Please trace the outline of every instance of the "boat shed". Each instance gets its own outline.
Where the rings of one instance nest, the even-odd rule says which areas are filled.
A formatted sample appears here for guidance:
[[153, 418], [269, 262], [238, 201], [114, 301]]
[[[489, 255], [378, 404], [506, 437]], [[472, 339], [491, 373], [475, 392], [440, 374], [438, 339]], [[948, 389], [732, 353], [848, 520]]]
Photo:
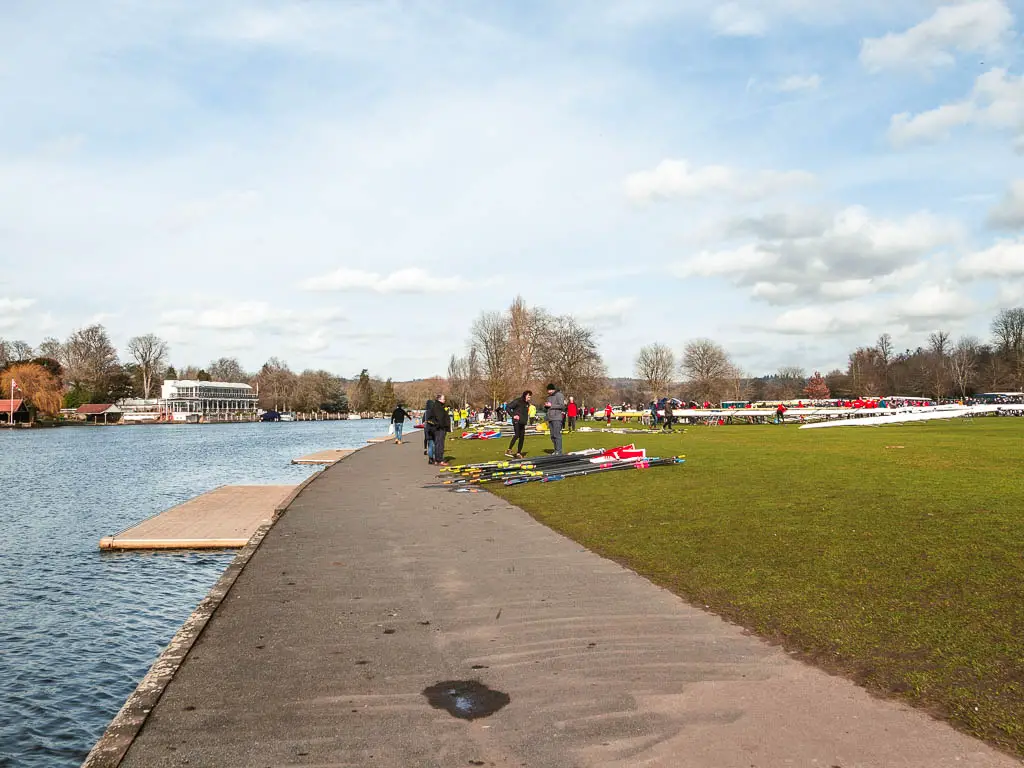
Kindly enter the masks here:
[[87, 422], [107, 424], [108, 423], [117, 423], [121, 420], [123, 412], [122, 409], [112, 404], [84, 404], [79, 407], [76, 412], [79, 417], [84, 417]]
[[0, 401], [0, 423], [10, 425], [21, 423], [28, 423], [32, 420], [29, 408], [23, 399], [5, 399]]

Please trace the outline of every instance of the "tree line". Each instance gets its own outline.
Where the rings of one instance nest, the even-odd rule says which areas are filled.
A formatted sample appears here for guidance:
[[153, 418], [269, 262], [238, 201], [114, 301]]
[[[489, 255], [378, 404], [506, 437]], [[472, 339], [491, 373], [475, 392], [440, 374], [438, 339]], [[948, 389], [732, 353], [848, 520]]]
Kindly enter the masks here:
[[1024, 391], [1024, 308], [1002, 309], [990, 323], [991, 338], [986, 342], [969, 335], [954, 340], [948, 331], [938, 330], [930, 334], [924, 346], [898, 351], [891, 335], [883, 332], [872, 345], [862, 346], [849, 353], [846, 369], [834, 369], [823, 375], [816, 370], [810, 377], [800, 366], [785, 366], [774, 374], [756, 377], [745, 375], [722, 346], [707, 338], [688, 341], [678, 359], [671, 348], [660, 342], [643, 347], [635, 359], [634, 380], [619, 382], [612, 387], [618, 397], [630, 402], [663, 396], [679, 396], [701, 402], [746, 401], [872, 397], [891, 395], [939, 399], [967, 397], [977, 392]]
[[744, 372], [722, 345], [708, 338], [689, 339], [677, 354], [668, 344], [657, 342], [642, 347], [634, 359], [633, 378], [609, 379], [598, 346], [597, 332], [569, 316], [553, 315], [542, 308], [530, 307], [518, 296], [506, 310], [481, 313], [471, 327], [464, 353], [450, 357], [445, 387], [456, 400], [479, 405], [503, 403], [526, 389], [540, 390], [549, 380], [584, 402], [644, 403], [667, 396], [700, 402], [847, 399], [892, 395], [940, 399], [966, 397], [977, 392], [1024, 391], [1024, 308], [1003, 309], [991, 320], [989, 341], [966, 335], [955, 340], [947, 330], [931, 332], [924, 346], [898, 351], [891, 335], [884, 333], [872, 344], [850, 351], [846, 368], [810, 373], [798, 366], [785, 366], [771, 374], [756, 376]]
[[236, 357], [221, 357], [202, 367], [191, 365], [176, 367], [171, 364], [169, 343], [152, 333], [129, 339], [123, 361], [103, 325], [94, 324], [74, 331], [64, 341], [49, 336], [36, 347], [22, 340], [0, 340], [0, 398], [10, 397], [11, 379], [17, 382], [18, 390], [41, 412], [54, 414], [62, 408], [73, 408], [86, 403], [113, 403], [132, 398], [147, 399], [159, 397], [163, 379], [172, 379], [247, 383], [258, 390], [260, 407], [268, 410], [321, 411], [331, 413], [388, 411], [394, 408], [398, 396], [390, 379], [383, 381], [364, 370], [356, 378], [348, 379], [325, 370], [292, 371], [286, 362], [272, 356], [257, 372], [246, 371]]
[[810, 375], [798, 366], [787, 366], [770, 375], [746, 375], [721, 345], [706, 337], [685, 342], [678, 356], [669, 345], [658, 342], [642, 347], [635, 358], [633, 378], [610, 379], [598, 347], [597, 332], [568, 315], [556, 315], [516, 298], [506, 310], [482, 312], [471, 326], [464, 350], [451, 356], [446, 376], [401, 383], [373, 376], [365, 369], [351, 380], [322, 369], [294, 372], [285, 361], [273, 356], [256, 372], [247, 372], [235, 357], [220, 357], [204, 367], [170, 365], [170, 345], [153, 333], [130, 338], [123, 361], [103, 325], [95, 324], [74, 331], [63, 341], [49, 336], [35, 347], [22, 340], [0, 340], [0, 398], [9, 397], [11, 379], [16, 380], [23, 395], [45, 414], [87, 403], [113, 403], [127, 398], [156, 398], [164, 378], [248, 383], [258, 389], [260, 406], [266, 410], [388, 412], [399, 402], [415, 408], [443, 389], [460, 404], [485, 405], [506, 402], [528, 388], [539, 392], [551, 381], [582, 402], [626, 402], [636, 404], [668, 396], [703, 402], [844, 398], [893, 395], [936, 398], [965, 397], [976, 392], [1024, 391], [1024, 307], [1003, 309], [991, 320], [989, 340], [966, 336], [955, 339], [944, 329], [931, 333], [924, 345], [899, 352], [891, 335], [884, 333], [872, 344], [850, 351], [846, 368]]

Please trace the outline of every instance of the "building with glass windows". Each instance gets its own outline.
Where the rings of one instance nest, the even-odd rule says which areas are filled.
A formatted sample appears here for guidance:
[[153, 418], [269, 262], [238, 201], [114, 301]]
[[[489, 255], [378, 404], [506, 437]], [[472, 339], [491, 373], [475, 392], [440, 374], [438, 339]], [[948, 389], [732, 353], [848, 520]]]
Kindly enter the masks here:
[[161, 392], [162, 408], [169, 419], [175, 421], [255, 420], [258, 412], [258, 395], [249, 384], [238, 383], [185, 380], [164, 380]]

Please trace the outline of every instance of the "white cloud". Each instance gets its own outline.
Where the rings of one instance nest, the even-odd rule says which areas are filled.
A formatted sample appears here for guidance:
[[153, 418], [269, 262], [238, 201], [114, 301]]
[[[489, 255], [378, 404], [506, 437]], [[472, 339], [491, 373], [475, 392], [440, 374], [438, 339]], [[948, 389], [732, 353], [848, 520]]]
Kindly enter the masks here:
[[880, 38], [870, 38], [862, 41], [860, 60], [869, 71], [876, 72], [888, 69], [906, 68], [923, 70], [954, 65], [955, 61], [954, 53], [982, 53], [996, 50], [1008, 38], [1014, 21], [1012, 13], [1004, 0], [972, 0], [967, 2], [939, 7], [927, 20], [901, 33], [890, 33]]
[[869, 327], [878, 322], [877, 312], [873, 307], [852, 303], [840, 303], [831, 305], [819, 305], [787, 310], [778, 315], [772, 323], [771, 330], [785, 335], [809, 335], [836, 334], [857, 332]]
[[356, 269], [341, 268], [325, 275], [304, 280], [300, 285], [302, 289], [310, 291], [367, 291], [383, 294], [397, 293], [418, 294], [450, 292], [464, 290], [470, 287], [470, 283], [462, 278], [455, 276], [448, 276], [443, 273], [431, 274], [420, 268], [401, 269], [385, 275], [380, 273]]
[[958, 265], [958, 272], [966, 278], [992, 278], [999, 279], [1024, 276], [1024, 235], [1013, 239], [1001, 239], [990, 248], [972, 253], [961, 260]]
[[229, 330], [248, 329], [278, 324], [289, 319], [292, 313], [272, 306], [266, 302], [253, 301], [235, 303], [204, 309], [183, 309], [164, 312], [161, 317], [163, 323], [185, 326], [199, 329], [220, 330]]
[[825, 304], [820, 303], [784, 311], [771, 322], [770, 330], [785, 335], [862, 334], [882, 330], [892, 331], [901, 328], [913, 330], [932, 329], [938, 325], [955, 323], [977, 312], [977, 305], [952, 283], [927, 283], [884, 302], [842, 301]]
[[618, 326], [625, 322], [628, 314], [636, 306], [636, 299], [632, 297], [621, 297], [610, 301], [597, 304], [572, 314], [581, 323], [599, 328]]
[[892, 315], [897, 321], [911, 322], [916, 325], [913, 321], [946, 321], [964, 318], [975, 312], [977, 308], [975, 304], [955, 283], [927, 283], [920, 286], [910, 294], [900, 298], [893, 304]]
[[767, 29], [767, 22], [765, 18], [760, 12], [733, 2], [727, 2], [714, 8], [711, 17], [711, 25], [715, 32], [723, 36], [744, 37], [756, 37], [763, 36]]
[[756, 244], [747, 244], [731, 250], [704, 251], [681, 263], [674, 264], [670, 270], [676, 277], [685, 278], [694, 276], [701, 277], [729, 276], [737, 273], [764, 269], [773, 266], [778, 260], [778, 255], [761, 249]]
[[35, 304], [35, 299], [21, 298], [12, 298], [6, 297], [0, 299], [0, 314], [13, 314], [22, 312]]
[[1003, 200], [990, 211], [988, 218], [988, 222], [992, 227], [1009, 229], [1024, 228], [1024, 178], [1012, 182]]
[[965, 100], [943, 105], [937, 108], [914, 115], [906, 112], [892, 116], [889, 132], [890, 139], [898, 146], [918, 141], [928, 141], [947, 137], [954, 128], [972, 125], [1010, 131], [1015, 135], [1015, 141], [1018, 146], [1024, 146], [1024, 76], [1015, 76], [1000, 68], [995, 68], [978, 77], [971, 93]]
[[35, 304], [35, 299], [21, 298], [12, 298], [6, 297], [0, 299], [0, 330], [5, 330], [12, 329], [21, 325], [24, 323], [24, 312]]
[[730, 222], [725, 229], [732, 234], [747, 233], [758, 235], [757, 240], [728, 251], [704, 251], [673, 268], [677, 276], [727, 277], [736, 284], [750, 287], [751, 297], [775, 304], [784, 304], [819, 299], [844, 300], [887, 291], [899, 290], [922, 273], [925, 258], [937, 249], [960, 239], [962, 233], [956, 223], [922, 212], [897, 220], [874, 217], [864, 207], [854, 206], [840, 211], [830, 218], [823, 218], [818, 211], [802, 212], [798, 210]]
[[694, 167], [686, 160], [664, 159], [652, 170], [635, 172], [627, 177], [625, 184], [626, 195], [632, 201], [641, 203], [676, 198], [698, 198], [708, 196], [724, 196], [744, 200], [762, 199], [785, 190], [810, 185], [815, 181], [814, 175], [803, 171], [778, 171], [770, 170], [750, 172], [721, 165]]
[[793, 75], [785, 78], [776, 85], [776, 90], [787, 93], [803, 91], [811, 91], [816, 90], [821, 86], [822, 80], [821, 76], [817, 74], [809, 75]]

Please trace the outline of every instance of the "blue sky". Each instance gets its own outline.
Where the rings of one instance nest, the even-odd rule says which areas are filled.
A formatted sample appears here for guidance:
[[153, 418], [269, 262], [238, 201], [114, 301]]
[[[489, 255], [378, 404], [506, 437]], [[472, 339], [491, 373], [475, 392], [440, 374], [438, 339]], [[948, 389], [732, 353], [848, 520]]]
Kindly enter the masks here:
[[92, 2], [7, 2], [0, 45], [0, 334], [33, 342], [100, 320], [120, 346], [132, 335], [154, 331], [170, 340], [174, 364], [201, 364], [231, 354], [253, 369], [275, 354], [297, 368], [324, 367], [349, 376], [364, 367], [400, 379], [441, 374], [479, 311], [505, 307], [514, 295], [596, 325], [611, 374], [629, 376], [638, 347], [657, 340], [680, 350], [688, 338], [708, 336], [722, 343], [745, 372], [759, 375], [793, 363], [809, 369], [842, 366], [849, 350], [889, 331], [899, 348], [914, 347], [936, 328], [984, 337], [997, 309], [1024, 304], [1024, 3], [994, 0], [941, 3], [922, 0], [761, 0], [757, 2], [566, 0], [559, 2], [195, 2], [112, 0]]

